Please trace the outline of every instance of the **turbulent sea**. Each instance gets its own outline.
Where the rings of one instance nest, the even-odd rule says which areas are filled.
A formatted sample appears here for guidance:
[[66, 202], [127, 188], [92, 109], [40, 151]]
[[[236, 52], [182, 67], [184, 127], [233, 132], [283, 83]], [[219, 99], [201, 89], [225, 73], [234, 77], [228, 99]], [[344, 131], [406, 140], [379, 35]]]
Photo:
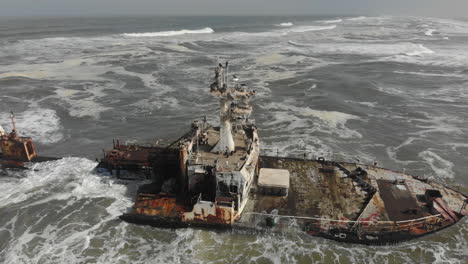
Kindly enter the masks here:
[[216, 62], [230, 60], [230, 71], [257, 92], [253, 116], [258, 126], [264, 152], [271, 155], [330, 158], [370, 163], [439, 181], [467, 193], [468, 173], [468, 21], [417, 17], [161, 17], [0, 19], [0, 125], [9, 130], [8, 112], [16, 112], [20, 134], [33, 137], [40, 155], [67, 157], [58, 161], [32, 165], [31, 170], [23, 172], [0, 171], [0, 263], [427, 263], [468, 263], [468, 223], [466, 219], [446, 230], [415, 240], [395, 245], [374, 247], [339, 243], [306, 235], [292, 228], [282, 233], [217, 232], [199, 229], [174, 230], [132, 225], [119, 220], [118, 216], [130, 208], [138, 185], [94, 174], [95, 158], [102, 158], [102, 149], [111, 147], [113, 138], [128, 140], [157, 138], [174, 139], [188, 129], [192, 121], [207, 116], [209, 121], [216, 124], [218, 101], [208, 93]]

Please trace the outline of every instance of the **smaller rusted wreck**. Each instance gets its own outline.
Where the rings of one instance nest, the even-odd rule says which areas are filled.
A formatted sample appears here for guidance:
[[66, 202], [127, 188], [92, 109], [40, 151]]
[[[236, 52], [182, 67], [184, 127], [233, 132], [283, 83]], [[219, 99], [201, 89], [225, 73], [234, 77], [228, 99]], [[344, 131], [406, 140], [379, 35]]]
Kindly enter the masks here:
[[40, 157], [37, 155], [35, 147], [32, 138], [28, 137], [20, 137], [16, 125], [16, 120], [15, 116], [12, 111], [10, 117], [12, 125], [12, 131], [8, 134], [0, 125], [0, 167], [5, 168], [27, 169], [26, 168], [24, 163], [39, 162], [47, 161], [51, 160], [55, 160], [57, 158], [44, 157]]
[[157, 142], [148, 145], [114, 143], [113, 149], [105, 152], [105, 156], [98, 166], [99, 170], [108, 172], [122, 178], [151, 179], [152, 183], [141, 186], [131, 211], [121, 216], [123, 220], [138, 224], [146, 224], [161, 227], [179, 227], [200, 226], [216, 228], [239, 228], [280, 231], [286, 228], [298, 228], [312, 235], [344, 242], [368, 244], [379, 244], [392, 243], [419, 237], [453, 225], [468, 213], [467, 196], [443, 185], [371, 165], [331, 161], [320, 158], [313, 160], [260, 156], [260, 142], [255, 124], [249, 119], [252, 109], [248, 102], [254, 93], [234, 78], [233, 85], [229, 84], [225, 73], [228, 65], [219, 65], [216, 69], [215, 81], [210, 88], [210, 93], [220, 99], [220, 127], [210, 126], [206, 121], [194, 122], [188, 132], [172, 143], [164, 144]]

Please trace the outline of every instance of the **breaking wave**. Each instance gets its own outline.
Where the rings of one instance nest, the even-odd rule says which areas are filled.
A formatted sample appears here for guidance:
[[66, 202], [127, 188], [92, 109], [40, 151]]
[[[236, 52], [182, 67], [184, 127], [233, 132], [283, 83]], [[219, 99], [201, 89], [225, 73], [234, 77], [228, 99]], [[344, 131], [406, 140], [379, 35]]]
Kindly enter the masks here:
[[124, 36], [131, 37], [159, 37], [172, 36], [188, 34], [208, 34], [216, 32], [211, 28], [207, 27], [206, 28], [195, 30], [186, 30], [186, 29], [171, 31], [150, 32], [138, 33], [125, 33], [121, 34]]
[[323, 20], [319, 22], [321, 22], [327, 24], [340, 23], [344, 20], [340, 19], [337, 19], [333, 20]]
[[425, 33], [425, 35], [429, 36], [433, 36], [433, 33], [437, 31], [434, 29], [428, 29]]
[[282, 27], [290, 27], [295, 25], [291, 22], [282, 22], [284, 23], [276, 24], [275, 25], [275, 26]]
[[330, 26], [300, 26], [293, 28], [290, 29], [289, 32], [298, 33], [313, 31], [330, 30], [337, 28], [336, 27], [336, 25], [332, 25]]
[[386, 55], [395, 55], [416, 56], [420, 56], [426, 54], [434, 54], [435, 52], [421, 44], [416, 44], [408, 42], [403, 42], [390, 44], [372, 43], [350, 43], [329, 45], [327, 44], [312, 44], [295, 42], [290, 40], [288, 44], [293, 46], [307, 48], [313, 48], [314, 52], [327, 53], [353, 54]]
[[357, 16], [359, 17], [354, 17], [348, 18], [345, 20], [353, 21], [366, 19], [368, 17], [364, 16]]
[[431, 168], [436, 174], [438, 177], [447, 178], [454, 178], [454, 174], [453, 170], [454, 164], [451, 162], [443, 158], [434, 152], [429, 150], [426, 150], [419, 153], [418, 156], [424, 160]]
[[418, 49], [413, 51], [404, 53], [405, 55], [412, 56], [419, 56], [425, 54], [431, 54], [435, 53], [435, 52], [421, 44], [417, 45]]
[[[25, 136], [32, 137], [34, 141], [39, 142], [43, 144], [49, 144], [56, 143], [62, 140], [64, 136], [61, 131], [62, 131], [62, 127], [60, 121], [60, 119], [55, 111], [50, 109], [31, 109], [16, 115], [16, 125], [19, 132], [20, 136]], [[9, 132], [12, 128], [9, 123], [3, 123], [3, 128]], [[0, 116], [1, 121], [8, 120], [8, 114], [2, 113]]]

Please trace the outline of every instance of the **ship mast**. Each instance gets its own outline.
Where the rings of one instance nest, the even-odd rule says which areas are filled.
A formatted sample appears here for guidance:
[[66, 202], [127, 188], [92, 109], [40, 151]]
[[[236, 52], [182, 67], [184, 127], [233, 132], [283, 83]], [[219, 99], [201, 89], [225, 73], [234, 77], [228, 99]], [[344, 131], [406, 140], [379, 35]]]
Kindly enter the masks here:
[[[227, 61], [223, 66], [220, 62], [215, 69], [215, 82], [210, 86], [211, 94], [220, 98], [220, 138], [217, 144], [211, 151], [215, 153], [229, 153], [235, 151], [235, 144], [232, 131], [232, 123], [240, 121], [243, 122], [251, 115], [252, 108], [249, 104], [249, 100], [250, 96], [254, 95], [254, 92], [249, 92], [245, 85], [240, 85], [236, 82], [234, 86], [229, 86], [227, 73], [229, 65]], [[237, 77], [234, 77], [234, 81], [237, 82]]]
[[14, 137], [18, 136], [17, 135], [16, 122], [16, 118], [13, 112], [11, 110], [10, 114], [10, 118], [12, 122], [12, 125], [13, 129], [11, 135]]

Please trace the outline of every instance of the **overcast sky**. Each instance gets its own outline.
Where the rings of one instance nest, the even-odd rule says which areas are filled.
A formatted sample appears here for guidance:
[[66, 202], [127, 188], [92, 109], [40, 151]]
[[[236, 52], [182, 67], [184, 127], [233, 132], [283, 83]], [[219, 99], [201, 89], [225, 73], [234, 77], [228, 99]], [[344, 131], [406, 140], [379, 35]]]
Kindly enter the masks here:
[[65, 16], [70, 15], [201, 15], [265, 15], [282, 14], [286, 15], [303, 14], [367, 14], [371, 15], [376, 14], [405, 15], [451, 17], [468, 17], [468, 0], [229, 0], [105, 0], [0, 0], [0, 16], [45, 15]]

